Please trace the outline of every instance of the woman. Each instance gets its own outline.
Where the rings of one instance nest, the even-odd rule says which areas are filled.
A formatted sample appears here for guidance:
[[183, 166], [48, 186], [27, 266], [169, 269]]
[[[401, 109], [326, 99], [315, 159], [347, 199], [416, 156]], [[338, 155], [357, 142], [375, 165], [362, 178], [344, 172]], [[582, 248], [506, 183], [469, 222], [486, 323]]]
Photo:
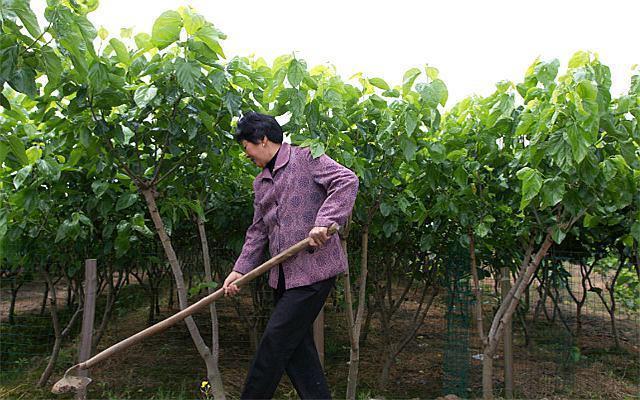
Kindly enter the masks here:
[[354, 173], [325, 155], [313, 159], [308, 148], [302, 148], [283, 143], [282, 128], [273, 117], [250, 111], [239, 122], [235, 140], [241, 143], [247, 156], [263, 170], [254, 180], [254, 215], [252, 225], [248, 228], [241, 254], [223, 285], [226, 295], [234, 295], [240, 290], [232, 283], [261, 263], [268, 245], [270, 255], [275, 255], [306, 237], [311, 239], [312, 251], [304, 251], [288, 259], [270, 271], [269, 284], [275, 291], [275, 306], [266, 328], [247, 377], [241, 399], [272, 398], [282, 375], [286, 371], [300, 397], [304, 399], [327, 399], [331, 397], [313, 340], [312, 326], [335, 281], [335, 277], [346, 270], [347, 263], [337, 235], [329, 236], [326, 229], [334, 223], [344, 225], [353, 208], [358, 188], [358, 180]]

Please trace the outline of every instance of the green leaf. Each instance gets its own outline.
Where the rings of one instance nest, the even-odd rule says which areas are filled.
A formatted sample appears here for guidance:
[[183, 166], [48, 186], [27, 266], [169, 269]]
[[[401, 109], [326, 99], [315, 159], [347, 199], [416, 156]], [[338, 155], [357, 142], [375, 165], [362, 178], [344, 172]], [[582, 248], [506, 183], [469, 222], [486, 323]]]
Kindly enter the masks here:
[[126, 47], [126, 46], [123, 42], [116, 38], [112, 38], [109, 42], [114, 49], [116, 53], [118, 60], [125, 65], [129, 65], [131, 61], [129, 52]]
[[444, 107], [445, 106], [448, 99], [448, 90], [443, 80], [435, 80], [430, 84], [432, 85], [441, 105]]
[[25, 94], [32, 98], [37, 95], [37, 89], [35, 79], [35, 71], [31, 68], [24, 66], [15, 70], [11, 78], [8, 82], [11, 87], [17, 91]]
[[384, 233], [387, 238], [397, 231], [397, 222], [394, 218], [394, 220], [389, 220], [384, 223], [383, 228]]
[[72, 167], [76, 165], [85, 153], [84, 149], [81, 147], [76, 147], [71, 151], [69, 159], [67, 163], [67, 165], [72, 166]]
[[583, 79], [577, 86], [576, 90], [579, 96], [584, 100], [591, 100], [595, 101], [597, 96], [598, 92], [597, 88], [589, 81]]
[[431, 235], [427, 234], [423, 234], [420, 240], [420, 250], [422, 251], [426, 251], [430, 249], [433, 245], [433, 238]]
[[102, 26], [100, 26], [100, 27], [97, 31], [97, 33], [101, 40], [106, 40], [109, 34], [108, 30]]
[[12, 152], [16, 158], [17, 158], [21, 165], [29, 165], [29, 160], [25, 150], [25, 148], [21, 140], [16, 136], [8, 136], [7, 139]]
[[71, 227], [70, 226], [69, 227], [70, 223], [68, 220], [64, 220], [62, 224], [60, 224], [57, 230], [55, 241], [55, 243], [57, 243], [66, 238], [67, 234]]
[[226, 57], [219, 43], [219, 40], [224, 38], [224, 35], [213, 26], [208, 24], [199, 29], [194, 36], [200, 40], [205, 43], [208, 48], [223, 58], [227, 58]]
[[6, 158], [7, 154], [10, 152], [10, 148], [9, 145], [5, 144], [4, 142], [0, 142], [0, 165], [3, 163]]
[[141, 233], [146, 236], [149, 237], [153, 236], [153, 232], [146, 226], [144, 218], [144, 214], [140, 213], [137, 213], [132, 217], [131, 222], [131, 227], [137, 232]]
[[28, 158], [29, 164], [33, 164], [42, 157], [43, 152], [40, 148], [36, 146], [33, 146], [26, 150], [27, 158]]
[[565, 180], [559, 177], [549, 179], [545, 180], [541, 192], [542, 190], [543, 207], [553, 207], [563, 199], [565, 192]]
[[410, 161], [414, 160], [416, 151], [417, 150], [417, 146], [413, 139], [403, 136], [401, 139], [400, 145], [406, 160]]
[[92, 190], [96, 196], [98, 198], [102, 197], [102, 195], [106, 192], [109, 187], [109, 183], [108, 182], [100, 181], [94, 181], [91, 185]]
[[151, 42], [159, 49], [163, 49], [170, 45], [179, 39], [181, 29], [183, 25], [182, 18], [178, 12], [174, 11], [165, 11], [155, 21], [152, 29]]
[[0, 93], [0, 106], [1, 106], [8, 110], [11, 110], [11, 105], [9, 101], [4, 95], [5, 94]]
[[108, 69], [106, 65], [100, 62], [94, 62], [91, 66], [89, 70], [88, 75], [89, 80], [95, 91], [99, 92], [105, 89], [109, 86], [109, 73]]
[[91, 22], [85, 16], [79, 15], [74, 15], [73, 20], [85, 43], [86, 48], [89, 54], [94, 58], [96, 58], [93, 42], [97, 36], [97, 32], [95, 28]]
[[183, 7], [180, 9], [182, 16], [183, 20], [185, 29], [188, 35], [192, 35], [195, 33], [206, 24], [206, 21], [202, 15], [195, 13], [191, 7]]
[[467, 156], [467, 150], [464, 148], [460, 148], [462, 149], [457, 149], [450, 152], [446, 155], [446, 159], [450, 161], [457, 162]]
[[292, 96], [289, 103], [291, 112], [294, 117], [302, 116], [305, 106], [306, 97], [304, 92], [300, 91], [296, 91]]
[[240, 107], [242, 103], [241, 97], [237, 94], [231, 91], [227, 91], [223, 97], [222, 101], [224, 105], [227, 109], [231, 115], [238, 115]]
[[386, 202], [382, 202], [380, 205], [380, 210], [382, 215], [385, 217], [389, 216], [393, 210], [393, 207], [387, 203]]
[[412, 110], [408, 110], [405, 114], [405, 127], [407, 135], [411, 136], [415, 130], [417, 126], [418, 122], [418, 116], [416, 112]]
[[176, 74], [178, 82], [185, 91], [190, 94], [194, 94], [195, 89], [196, 85], [202, 74], [199, 65], [196, 64], [183, 59], [178, 59], [175, 63]]
[[1, 78], [7, 81], [11, 79], [15, 71], [18, 59], [18, 45], [14, 45], [0, 50], [0, 78]]
[[437, 68], [429, 66], [426, 66], [425, 68], [425, 72], [426, 74], [432, 81], [437, 79], [439, 75], [439, 71]]
[[429, 107], [436, 108], [438, 104], [445, 105], [448, 98], [448, 91], [446, 86], [442, 80], [437, 79], [432, 82], [428, 84], [418, 84], [415, 89], [420, 93], [421, 97]]
[[49, 81], [55, 83], [59, 82], [62, 72], [62, 63], [59, 57], [55, 53], [53, 49], [47, 46], [45, 46], [40, 49], [40, 53], [47, 73], [47, 77]]
[[488, 226], [484, 223], [480, 223], [475, 226], [474, 231], [477, 236], [481, 238], [482, 238], [486, 237], [490, 230], [489, 226]]
[[565, 237], [566, 237], [566, 233], [561, 230], [558, 226], [554, 226], [552, 230], [552, 238], [557, 244], [561, 244]]
[[535, 67], [536, 72], [536, 76], [540, 82], [542, 82], [546, 87], [553, 83], [557, 75], [560, 64], [559, 59], [555, 59], [548, 63], [541, 62]]
[[601, 218], [597, 216], [589, 215], [591, 214], [586, 213], [584, 217], [583, 224], [584, 227], [589, 228], [593, 228], [597, 226], [600, 222]]
[[522, 182], [521, 193], [521, 198], [520, 209], [523, 210], [539, 192], [542, 186], [542, 177], [540, 173], [536, 170], [529, 167], [525, 167], [516, 172], [516, 174], [518, 179]]
[[319, 157], [325, 154], [325, 147], [323, 143], [317, 142], [312, 142], [310, 146], [311, 154], [314, 159]]
[[138, 33], [134, 38], [136, 45], [137, 46], [139, 50], [145, 51], [150, 49], [154, 47], [153, 43], [149, 34], [145, 33]]
[[620, 148], [620, 152], [623, 158], [629, 165], [636, 166], [639, 160], [639, 159], [636, 153], [637, 152], [637, 148], [632, 139], [627, 141], [619, 143]]
[[157, 87], [153, 86], [143, 86], [137, 89], [134, 94], [134, 100], [136, 104], [139, 108], [143, 108], [147, 106], [150, 101], [154, 99], [157, 93]]
[[134, 135], [134, 133], [131, 129], [126, 126], [124, 126], [122, 127], [123, 137], [123, 144], [129, 144], [129, 143], [131, 139]]
[[530, 113], [522, 113], [515, 132], [515, 136], [520, 136], [527, 135], [531, 134], [530, 129], [536, 122], [534, 114]]
[[640, 221], [635, 221], [631, 227], [630, 231], [631, 235], [635, 238], [636, 241], [640, 242]]
[[13, 183], [16, 190], [20, 188], [23, 184], [26, 178], [28, 177], [32, 170], [32, 165], [28, 165], [24, 167], [17, 171], [16, 175], [14, 176]]
[[54, 161], [49, 161], [42, 159], [37, 159], [36, 164], [40, 173], [53, 181], [58, 181], [60, 177], [60, 173], [61, 173], [60, 169]]
[[421, 73], [421, 71], [417, 68], [412, 68], [405, 72], [405, 73], [403, 77], [403, 83], [402, 87], [403, 95], [407, 94], [411, 89], [412, 86], [416, 79]]
[[615, 163], [608, 159], [599, 164], [600, 168], [601, 169], [606, 181], [610, 181], [617, 175], [618, 169]]
[[114, 248], [116, 251], [116, 257], [121, 257], [126, 254], [130, 247], [131, 243], [131, 239], [128, 232], [119, 232], [114, 243]]
[[569, 68], [576, 68], [580, 67], [589, 63], [589, 54], [583, 51], [579, 51], [575, 53], [569, 61]]
[[584, 159], [588, 152], [588, 144], [582, 131], [576, 125], [572, 125], [567, 128], [566, 134], [566, 139], [570, 145], [572, 150], [573, 158], [576, 164], [579, 164]]
[[369, 79], [369, 83], [374, 86], [383, 90], [390, 90], [390, 87], [385, 80], [382, 80], [384, 79], [374, 77], [374, 78]]
[[[29, 6], [29, 0], [14, 0], [9, 3], [9, 7], [20, 19], [24, 25], [27, 30], [33, 38], [37, 38], [41, 33], [37, 20], [36, 16]], [[4, 3], [2, 6], [5, 7]]]
[[129, 39], [132, 37], [133, 31], [133, 27], [128, 28], [122, 27], [120, 30], [120, 37], [127, 39]]
[[457, 184], [462, 188], [467, 187], [468, 173], [462, 165], [460, 165], [454, 172], [454, 179]]
[[119, 211], [127, 208], [134, 204], [137, 200], [138, 197], [137, 194], [131, 193], [126, 193], [122, 195], [121, 195], [118, 200], [116, 204], [116, 211]]
[[287, 78], [290, 84], [294, 87], [298, 87], [302, 81], [304, 77], [306, 70], [303, 64], [295, 59], [291, 59], [287, 72]]
[[430, 157], [435, 161], [440, 162], [445, 160], [447, 156], [446, 151], [446, 149], [444, 145], [440, 143], [431, 143], [428, 145], [428, 149]]

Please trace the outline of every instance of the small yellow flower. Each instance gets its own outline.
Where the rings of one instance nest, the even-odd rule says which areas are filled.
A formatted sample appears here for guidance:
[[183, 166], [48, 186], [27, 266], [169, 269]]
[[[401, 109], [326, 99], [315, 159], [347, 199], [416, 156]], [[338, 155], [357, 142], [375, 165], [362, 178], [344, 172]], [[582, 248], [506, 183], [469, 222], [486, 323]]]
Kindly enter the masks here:
[[201, 389], [205, 389], [209, 386], [209, 382], [205, 380], [206, 381], [202, 381], [201, 385]]

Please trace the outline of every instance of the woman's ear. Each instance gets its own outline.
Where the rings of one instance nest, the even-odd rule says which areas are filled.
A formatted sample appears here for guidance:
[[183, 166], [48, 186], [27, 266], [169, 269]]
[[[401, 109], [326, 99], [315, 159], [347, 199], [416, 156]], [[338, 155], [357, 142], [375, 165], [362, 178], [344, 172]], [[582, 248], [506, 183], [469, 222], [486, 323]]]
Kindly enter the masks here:
[[261, 139], [262, 147], [265, 147], [268, 141], [268, 140], [267, 136], [263, 136], [262, 141]]

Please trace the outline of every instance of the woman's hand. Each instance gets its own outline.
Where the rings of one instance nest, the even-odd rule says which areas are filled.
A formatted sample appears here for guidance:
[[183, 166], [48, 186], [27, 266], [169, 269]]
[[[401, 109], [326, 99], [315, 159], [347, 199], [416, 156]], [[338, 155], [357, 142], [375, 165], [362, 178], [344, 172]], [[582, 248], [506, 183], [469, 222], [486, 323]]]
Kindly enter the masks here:
[[224, 282], [223, 285], [225, 296], [233, 296], [237, 294], [240, 290], [233, 282], [234, 282], [244, 275], [240, 273], [233, 270], [227, 277]]
[[317, 248], [323, 245], [330, 237], [327, 232], [329, 228], [325, 227], [314, 227], [309, 233], [308, 237], [310, 238], [310, 246]]

